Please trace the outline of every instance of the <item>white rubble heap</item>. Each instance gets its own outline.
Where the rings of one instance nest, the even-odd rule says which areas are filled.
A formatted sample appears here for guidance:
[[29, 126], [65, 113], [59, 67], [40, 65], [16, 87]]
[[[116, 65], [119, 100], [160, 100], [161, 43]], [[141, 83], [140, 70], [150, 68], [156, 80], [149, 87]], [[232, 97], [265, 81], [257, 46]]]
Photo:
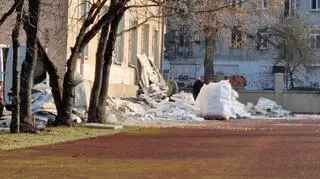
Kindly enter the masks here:
[[[112, 112], [120, 113], [127, 120], [132, 119], [142, 121], [176, 120], [202, 121], [206, 118], [211, 119], [222, 119], [253, 118], [288, 117], [292, 114], [283, 108], [275, 102], [265, 98], [260, 98], [255, 106], [251, 103], [244, 105], [237, 100], [239, 96], [237, 92], [233, 90], [228, 80], [223, 80], [216, 83], [212, 83], [203, 86], [195, 102], [191, 93], [181, 92], [170, 97], [167, 96], [168, 88], [164, 80], [150, 59], [143, 55], [138, 55], [141, 74], [139, 83], [142, 93], [137, 98], [115, 99], [109, 98], [107, 101], [108, 105], [107, 108], [109, 112], [106, 117], [109, 122], [118, 123], [117, 118]], [[42, 127], [55, 120], [57, 113], [50, 87], [43, 84], [39, 84], [34, 87], [32, 95], [33, 98], [32, 109], [37, 127]], [[75, 89], [75, 106], [73, 109], [73, 120], [78, 123], [86, 121], [86, 108], [87, 104], [84, 84], [80, 80]], [[7, 119], [2, 121], [1, 125], [6, 125], [10, 123]]]
[[258, 100], [256, 107], [255, 105], [254, 107], [252, 103], [248, 103], [247, 106], [247, 108], [252, 115], [253, 116], [260, 116], [277, 117], [284, 117], [291, 116], [292, 114], [291, 112], [282, 108], [283, 107], [279, 105], [275, 102], [269, 99], [262, 97], [261, 96]]
[[[132, 100], [126, 99], [111, 99], [107, 102], [116, 109], [122, 109], [123, 113], [128, 117], [131, 117], [135, 119], [144, 121], [167, 120], [205, 120], [200, 117], [200, 112], [198, 108], [193, 104], [194, 102], [192, 94], [188, 93], [180, 92], [182, 93], [176, 94], [171, 99], [171, 101], [167, 98], [158, 103], [147, 96], [145, 94], [141, 95], [137, 102], [132, 102]], [[149, 101], [145, 102], [147, 97]]]
[[[41, 83], [35, 86], [34, 86], [32, 94], [32, 111], [34, 116], [35, 122], [38, 127], [43, 127], [49, 123], [52, 123], [57, 115], [57, 111], [55, 106], [53, 97], [51, 91], [51, 87], [50, 87], [45, 84]], [[74, 108], [73, 109], [72, 119], [74, 122], [81, 123], [85, 114], [85, 109], [82, 109], [78, 106], [85, 106], [85, 102], [75, 99], [76, 103]], [[82, 92], [82, 83], [79, 83], [75, 89], [76, 93], [76, 98], [79, 95], [83, 95]]]
[[223, 80], [217, 83], [212, 83], [203, 86], [198, 97], [196, 102], [195, 102], [191, 93], [181, 92], [170, 97], [167, 96], [168, 89], [161, 75], [156, 68], [151, 60], [144, 55], [138, 55], [138, 59], [140, 63], [141, 74], [139, 84], [143, 92], [135, 99], [130, 98], [124, 99], [109, 99], [108, 104], [117, 111], [121, 111], [122, 115], [129, 119], [131, 118], [142, 121], [171, 120], [193, 120], [195, 121], [204, 120], [204, 118], [221, 118], [225, 119], [234, 118], [250, 118], [259, 115], [263, 115], [266, 117], [280, 117], [290, 115], [289, 111], [284, 110], [278, 105], [275, 102], [271, 103], [264, 98], [261, 98], [257, 106], [244, 105], [237, 100], [239, 96], [237, 92], [233, 90], [228, 80]]
[[[216, 100], [212, 98], [206, 98], [205, 102], [201, 103], [207, 103], [207, 106], [203, 104], [198, 107], [194, 102], [192, 94], [190, 93], [181, 92], [172, 96], [170, 102], [168, 97], [160, 102], [153, 100], [144, 94], [140, 95], [138, 99], [133, 100], [129, 99], [109, 99], [108, 104], [117, 110], [122, 112], [127, 118], [131, 118], [142, 121], [172, 120], [189, 120], [200, 121], [207, 117], [230, 119], [255, 118], [258, 116], [265, 117], [286, 117], [291, 115], [290, 111], [285, 110], [274, 102], [265, 98], [260, 98], [256, 106], [254, 106], [250, 103], [247, 105], [242, 104], [237, 99], [239, 94], [233, 90], [229, 97], [229, 101], [224, 101], [219, 97], [217, 96]], [[201, 110], [201, 107], [207, 108]], [[209, 115], [203, 111], [209, 112]]]

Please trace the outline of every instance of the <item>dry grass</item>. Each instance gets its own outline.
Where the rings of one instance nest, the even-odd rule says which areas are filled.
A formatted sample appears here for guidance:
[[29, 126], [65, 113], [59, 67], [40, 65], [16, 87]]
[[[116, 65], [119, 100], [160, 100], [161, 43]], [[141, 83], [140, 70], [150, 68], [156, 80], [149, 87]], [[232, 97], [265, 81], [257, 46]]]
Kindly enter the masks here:
[[27, 134], [23, 133], [19, 134], [11, 134], [8, 132], [0, 131], [0, 150], [5, 150], [23, 148], [34, 146], [45, 145], [74, 140], [93, 137], [105, 135], [109, 135], [130, 130], [134, 129], [127, 127], [123, 129], [116, 130], [100, 129], [95, 129], [78, 126], [79, 127], [63, 127], [49, 128], [41, 133], [35, 134]]

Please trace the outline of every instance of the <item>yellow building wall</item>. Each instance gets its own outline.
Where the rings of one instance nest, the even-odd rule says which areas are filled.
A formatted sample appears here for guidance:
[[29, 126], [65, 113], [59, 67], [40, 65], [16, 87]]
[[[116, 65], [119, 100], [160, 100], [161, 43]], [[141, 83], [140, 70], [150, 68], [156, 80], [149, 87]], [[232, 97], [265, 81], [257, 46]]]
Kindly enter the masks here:
[[[135, 66], [129, 64], [131, 58], [130, 54], [129, 45], [130, 32], [124, 32], [123, 35], [123, 43], [118, 47], [122, 48], [121, 52], [121, 56], [123, 60], [121, 63], [113, 63], [111, 68], [110, 79], [110, 86], [109, 95], [112, 96], [119, 97], [134, 96], [138, 88], [136, 78], [136, 70]], [[71, 52], [70, 49], [73, 45], [82, 23], [81, 18], [84, 14], [84, 5], [79, 5], [83, 0], [70, 0], [69, 5], [68, 38], [68, 52], [67, 54], [69, 58]], [[98, 43], [99, 33], [90, 42], [88, 45], [89, 48], [88, 53], [88, 60], [85, 60], [83, 64], [81, 64], [81, 56], [78, 60], [77, 65], [77, 73], [81, 74], [84, 80], [88, 83], [88, 87], [91, 88], [94, 78], [95, 60], [95, 56]], [[135, 18], [138, 22], [138, 24], [145, 21], [146, 17], [150, 16], [151, 12], [154, 14], [158, 12], [158, 8], [152, 8], [147, 11], [143, 8], [132, 10], [128, 10], [125, 14], [123, 18], [124, 22], [123, 28], [118, 31], [124, 30], [130, 28], [130, 20]], [[161, 29], [162, 31], [161, 24], [162, 26], [161, 19], [151, 19], [146, 22], [147, 25], [148, 23], [150, 28], [149, 35], [149, 39], [147, 43], [149, 43], [149, 47], [148, 49], [150, 58], [153, 58], [153, 52], [154, 48], [152, 48], [153, 40], [153, 35], [154, 30], [158, 30], [158, 49], [156, 49], [159, 57], [159, 61], [154, 63], [159, 66], [161, 57]], [[143, 35], [143, 24], [137, 28], [137, 53], [142, 53], [142, 46], [144, 42]], [[120, 94], [119, 91], [123, 91]]]

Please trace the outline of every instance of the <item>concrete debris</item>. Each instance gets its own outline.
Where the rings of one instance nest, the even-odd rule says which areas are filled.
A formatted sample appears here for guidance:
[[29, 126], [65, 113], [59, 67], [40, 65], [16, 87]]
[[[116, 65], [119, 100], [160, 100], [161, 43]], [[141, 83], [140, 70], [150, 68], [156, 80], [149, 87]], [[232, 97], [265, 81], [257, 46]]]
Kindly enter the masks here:
[[170, 101], [168, 97], [159, 102], [152, 100], [149, 96], [145, 94], [141, 94], [138, 99], [134, 101], [127, 99], [122, 99], [112, 100], [114, 107], [118, 109], [126, 108], [124, 115], [139, 120], [145, 121], [168, 120], [204, 120], [203, 118], [199, 117], [200, 115], [199, 109], [194, 105], [194, 101], [191, 93], [186, 93], [182, 91], [181, 93], [174, 95]]
[[121, 125], [109, 125], [97, 123], [86, 123], [85, 126], [89, 128], [105, 129], [121, 129], [124, 127]]
[[144, 120], [152, 120], [156, 119], [156, 120], [160, 119], [165, 120], [204, 120], [204, 119], [200, 117], [200, 113], [198, 108], [194, 105], [188, 104], [188, 102], [186, 101], [177, 101], [175, 102], [168, 102], [160, 105], [155, 109], [151, 109], [147, 111]]
[[79, 106], [75, 106], [77, 107], [73, 107], [72, 110], [73, 115], [74, 115], [80, 118], [82, 122], [86, 122], [87, 120], [87, 110], [86, 106], [81, 106], [83, 107]]
[[143, 94], [139, 95], [139, 98], [145, 101], [145, 103], [149, 105], [150, 107], [155, 108], [157, 107], [157, 102], [155, 101], [146, 94]]
[[[230, 84], [226, 79], [217, 83], [210, 83], [202, 88], [195, 103], [192, 93], [181, 92], [157, 101], [153, 99], [147, 94], [141, 94], [137, 99], [118, 99], [110, 100], [109, 104], [115, 108], [122, 110], [122, 114], [127, 116], [128, 118], [132, 118], [136, 120], [145, 121], [170, 120], [192, 120], [194, 121], [208, 119], [227, 119], [252, 118], [258, 115], [273, 117], [290, 115], [289, 111], [285, 110], [274, 102], [265, 98], [260, 99], [256, 106], [251, 103], [245, 105], [238, 101], [239, 95], [236, 91], [233, 90]], [[159, 89], [153, 86], [150, 92], [154, 92]]]
[[[35, 120], [35, 122], [38, 127], [53, 123], [57, 115], [57, 111], [55, 106], [53, 97], [51, 91], [51, 87], [50, 87], [45, 84], [41, 83], [34, 86], [32, 96], [32, 109]], [[73, 105], [75, 106], [72, 110], [72, 118], [73, 122], [80, 123], [83, 121], [86, 121], [86, 104], [85, 106], [86, 101], [81, 101], [79, 97], [77, 101], [80, 102]], [[82, 89], [82, 87], [76, 87], [76, 89]], [[78, 85], [78, 86], [82, 84], [81, 81]], [[83, 90], [79, 90], [82, 91], [83, 93]]]
[[140, 70], [140, 74], [139, 83], [142, 93], [148, 96], [149, 97], [143, 96], [139, 96], [148, 102], [151, 106], [155, 105], [150, 101], [160, 102], [168, 96], [168, 93], [169, 89], [162, 76], [153, 63], [145, 54], [139, 54], [137, 56], [139, 63], [138, 67]]
[[290, 111], [284, 109], [279, 105], [275, 102], [265, 98], [260, 98], [256, 106], [249, 102], [247, 106], [241, 103], [237, 100], [239, 96], [237, 92], [233, 90], [228, 80], [223, 80], [216, 83], [211, 83], [202, 87], [198, 97], [196, 101], [196, 105], [199, 106], [201, 115], [208, 119], [215, 118], [221, 119], [238, 118], [250, 118], [253, 116], [279, 117], [283, 117], [291, 115]]
[[6, 116], [6, 117], [1, 119], [0, 122], [0, 128], [5, 128], [10, 127], [11, 119], [11, 117]]
[[179, 92], [181, 93], [175, 94], [170, 98], [175, 101], [186, 102], [188, 104], [193, 105], [195, 102], [192, 94], [190, 93], [186, 93], [183, 91]]
[[155, 84], [160, 86], [164, 84], [165, 84], [165, 82], [161, 75], [153, 63], [146, 55], [147, 54], [138, 54], [137, 57], [139, 62], [139, 66], [141, 70], [141, 83], [142, 88], [146, 88], [149, 87], [150, 84]]
[[116, 118], [115, 114], [111, 113], [107, 113], [106, 116], [105, 120], [104, 118], [102, 122], [104, 124], [117, 123], [118, 121], [117, 116]]
[[248, 104], [248, 107], [251, 114], [255, 116], [261, 116], [261, 115], [269, 117], [285, 117], [292, 116], [292, 113], [289, 111], [285, 109], [283, 109], [283, 107], [279, 105], [275, 102], [271, 100], [266, 98], [260, 97], [258, 100], [257, 104], [256, 106], [252, 106], [252, 104]]

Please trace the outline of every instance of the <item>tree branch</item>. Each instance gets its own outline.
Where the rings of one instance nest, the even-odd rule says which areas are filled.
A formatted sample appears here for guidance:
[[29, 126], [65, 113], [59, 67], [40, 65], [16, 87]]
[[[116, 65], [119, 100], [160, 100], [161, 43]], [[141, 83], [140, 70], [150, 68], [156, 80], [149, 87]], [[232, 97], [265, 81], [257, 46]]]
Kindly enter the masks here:
[[135, 26], [127, 29], [125, 29], [119, 32], [117, 35], [118, 36], [122, 35], [124, 33], [128, 32], [132, 30], [135, 30], [136, 29], [150, 20], [150, 19], [155, 18], [161, 18], [165, 16], [150, 16], [146, 18], [146, 19]]
[[118, 3], [114, 5], [111, 5], [107, 13], [104, 14], [91, 28], [91, 29], [86, 32], [83, 37], [82, 42], [80, 46], [82, 47], [86, 45], [96, 34], [105, 24], [110, 23], [111, 23], [112, 19], [118, 14], [119, 14], [120, 11], [125, 10], [122, 6], [124, 6], [120, 3]]
[[191, 11], [191, 13], [208, 13], [218, 11], [222, 9], [228, 8], [233, 6], [242, 4], [250, 0], [245, 0], [243, 1], [242, 1], [234, 3], [228, 3], [222, 6], [212, 9], [203, 10], [199, 10]]
[[19, 5], [21, 2], [22, 4], [22, 0], [18, 0], [20, 1], [15, 1], [15, 2], [9, 10], [1, 17], [0, 22], [0, 27], [4, 22], [14, 11]]
[[159, 7], [159, 4], [146, 4], [144, 5], [130, 5], [126, 7], [126, 10], [132, 8], [139, 8], [154, 7]]

